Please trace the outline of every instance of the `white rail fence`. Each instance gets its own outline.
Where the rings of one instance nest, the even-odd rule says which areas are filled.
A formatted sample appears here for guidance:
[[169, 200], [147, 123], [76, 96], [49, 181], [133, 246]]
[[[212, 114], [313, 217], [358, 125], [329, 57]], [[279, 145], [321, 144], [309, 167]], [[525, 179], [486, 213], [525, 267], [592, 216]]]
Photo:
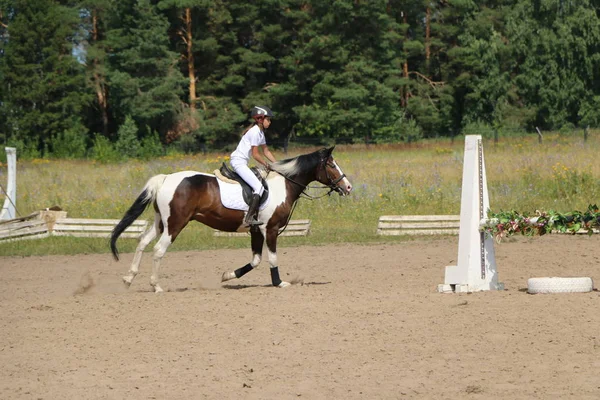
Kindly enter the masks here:
[[[52, 236], [95, 237], [108, 239], [113, 229], [119, 221], [118, 219], [94, 219], [66, 218], [67, 212], [61, 211], [43, 210], [29, 215], [25, 217], [17, 218], [5, 221], [0, 221], [0, 242], [5, 241], [11, 241], [29, 239], [37, 239]], [[120, 237], [129, 238], [138, 238], [144, 232], [148, 225], [148, 221], [140, 220], [136, 220], [124, 232]]]
[[[384, 215], [379, 218], [377, 228], [377, 235], [388, 236], [415, 235], [458, 235], [460, 226], [460, 215]], [[480, 228], [496, 221], [492, 219], [490, 220], [484, 220], [480, 221]], [[575, 234], [588, 234], [587, 229], [581, 229]], [[570, 232], [551, 231], [554, 233], [573, 234]], [[530, 219], [531, 224], [535, 224], [537, 220], [535, 217]], [[600, 233], [598, 229], [593, 229], [593, 233]]]
[[379, 218], [377, 229], [377, 234], [387, 236], [410, 235], [458, 235], [460, 224], [460, 215], [454, 215], [384, 215]]
[[[112, 231], [119, 221], [118, 219], [97, 219], [67, 218], [67, 211], [42, 210], [31, 214], [27, 216], [4, 221], [0, 221], [0, 242], [43, 238], [51, 236], [62, 236], [96, 238], [109, 238]], [[291, 220], [281, 236], [307, 236], [310, 232], [311, 220]], [[144, 220], [136, 220], [121, 234], [120, 238], [138, 238], [147, 229], [149, 222]], [[233, 237], [246, 237], [249, 233], [243, 232], [227, 232], [215, 231], [214, 236]]]

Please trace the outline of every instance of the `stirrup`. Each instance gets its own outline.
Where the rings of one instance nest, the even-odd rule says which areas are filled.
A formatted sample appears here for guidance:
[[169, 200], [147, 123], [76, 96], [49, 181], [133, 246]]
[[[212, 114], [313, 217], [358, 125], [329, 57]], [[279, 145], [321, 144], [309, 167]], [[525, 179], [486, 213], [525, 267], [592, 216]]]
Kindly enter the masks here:
[[263, 222], [258, 220], [254, 218], [253, 218], [249, 221], [245, 221], [244, 224], [250, 227], [255, 226], [259, 226], [263, 224]]

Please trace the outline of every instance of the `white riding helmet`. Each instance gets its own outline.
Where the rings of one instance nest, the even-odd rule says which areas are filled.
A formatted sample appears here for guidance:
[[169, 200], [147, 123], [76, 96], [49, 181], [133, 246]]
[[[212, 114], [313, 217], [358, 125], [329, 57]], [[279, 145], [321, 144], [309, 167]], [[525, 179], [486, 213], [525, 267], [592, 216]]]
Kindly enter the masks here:
[[274, 117], [274, 115], [270, 108], [266, 106], [254, 106], [251, 111], [251, 117], [255, 119], [258, 122], [262, 122], [263, 119], [264, 121], [264, 117], [270, 117], [270, 118]]

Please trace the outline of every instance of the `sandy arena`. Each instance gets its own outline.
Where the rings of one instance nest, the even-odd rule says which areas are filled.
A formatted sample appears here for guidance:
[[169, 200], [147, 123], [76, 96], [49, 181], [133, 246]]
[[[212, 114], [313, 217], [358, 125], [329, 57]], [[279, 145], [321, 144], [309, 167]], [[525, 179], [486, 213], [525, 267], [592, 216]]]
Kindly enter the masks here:
[[250, 249], [166, 253], [160, 282], [166, 293], [153, 294], [149, 285], [151, 255], [145, 254], [137, 279], [128, 291], [119, 281], [127, 270], [133, 254], [124, 254], [117, 264], [108, 254], [98, 255], [0, 258], [1, 306], [0, 399], [492, 399], [600, 399], [600, 293], [527, 295], [527, 278], [552, 276], [600, 278], [600, 237], [552, 235], [530, 239], [520, 237], [495, 246], [500, 280], [507, 290], [466, 294], [438, 294], [436, 288], [444, 279], [444, 266], [456, 263], [458, 238], [422, 239], [396, 244], [279, 248], [281, 278], [296, 283], [288, 289], [271, 288], [267, 262], [241, 279], [220, 284], [221, 273], [242, 266], [250, 260]]

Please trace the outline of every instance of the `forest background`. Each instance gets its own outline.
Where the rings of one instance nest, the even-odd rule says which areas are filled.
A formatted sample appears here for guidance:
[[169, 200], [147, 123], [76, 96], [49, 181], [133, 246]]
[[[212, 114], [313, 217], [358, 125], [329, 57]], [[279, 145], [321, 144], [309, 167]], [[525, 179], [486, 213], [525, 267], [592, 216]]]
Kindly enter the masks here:
[[248, 111], [255, 104], [271, 105], [277, 116], [268, 134], [269, 144], [286, 149], [289, 142], [301, 144], [414, 142], [424, 138], [453, 137], [474, 132], [489, 137], [534, 134], [537, 129], [568, 132], [600, 126], [600, 2], [596, 0], [443, 0], [330, 0], [0, 0], [0, 144], [17, 147], [20, 158], [92, 158], [108, 162], [125, 158], [151, 158], [171, 152], [226, 151], [236, 144], [243, 128], [248, 125]]

